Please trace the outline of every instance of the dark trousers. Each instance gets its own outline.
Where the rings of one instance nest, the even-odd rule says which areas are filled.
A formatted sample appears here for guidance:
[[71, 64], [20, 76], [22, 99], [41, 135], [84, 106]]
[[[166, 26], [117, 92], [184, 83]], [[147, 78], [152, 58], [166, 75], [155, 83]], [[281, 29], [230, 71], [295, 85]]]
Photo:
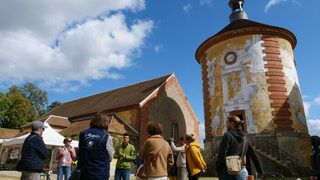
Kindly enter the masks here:
[[202, 171], [200, 172], [199, 173], [189, 177], [189, 180], [198, 180], [198, 178], [204, 174]]

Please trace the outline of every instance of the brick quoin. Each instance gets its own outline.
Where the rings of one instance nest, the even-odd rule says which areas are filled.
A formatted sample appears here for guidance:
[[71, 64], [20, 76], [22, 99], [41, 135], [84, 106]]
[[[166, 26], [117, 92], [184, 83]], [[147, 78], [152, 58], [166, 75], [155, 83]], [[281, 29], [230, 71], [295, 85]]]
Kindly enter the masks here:
[[156, 102], [158, 98], [156, 97], [160, 97], [164, 95], [166, 91], [175, 86], [178, 92], [178, 96], [182, 99], [183, 103], [181, 106], [184, 106], [187, 111], [192, 118], [195, 123], [194, 124], [194, 132], [196, 136], [198, 141], [200, 140], [199, 131], [199, 126], [198, 121], [195, 114], [192, 109], [190, 104], [185, 97], [185, 95], [182, 89], [177, 80], [174, 76], [171, 76], [162, 87], [159, 88], [157, 92], [151, 95], [153, 96], [148, 97], [147, 102], [141, 107], [140, 112], [140, 145], [142, 145], [146, 139], [147, 139], [148, 135], [146, 128], [149, 121], [149, 113], [148, 109], [152, 104]]
[[200, 61], [201, 65], [202, 73], [203, 91], [204, 99], [204, 107], [205, 125], [205, 137], [208, 138], [212, 137], [212, 133], [211, 135], [212, 129], [210, 125], [211, 123], [210, 120], [211, 114], [210, 107], [211, 109], [210, 102], [210, 95], [209, 90], [208, 79], [207, 64], [206, 55], [205, 52]]
[[261, 44], [264, 48], [263, 53], [265, 53], [264, 61], [266, 61], [265, 67], [269, 70], [265, 73], [267, 77], [268, 89], [270, 93], [269, 97], [271, 102], [273, 121], [276, 125], [276, 131], [291, 131], [295, 130], [292, 127], [293, 123], [291, 117], [291, 113], [289, 110], [290, 106], [288, 100], [287, 89], [286, 89], [283, 69], [282, 60], [279, 55], [280, 55], [278, 40], [277, 36], [267, 35], [263, 35], [261, 39], [265, 42]]
[[167, 90], [173, 86], [178, 90], [178, 94], [181, 99], [182, 99], [184, 107], [185, 107], [188, 113], [192, 118], [192, 119], [194, 122], [194, 132], [198, 142], [200, 141], [199, 128], [199, 123], [195, 114], [191, 107], [191, 106], [188, 100], [186, 99], [185, 94], [183, 91], [183, 90], [179, 84], [178, 80], [175, 78], [170, 78], [167, 83], [166, 86], [166, 90]]

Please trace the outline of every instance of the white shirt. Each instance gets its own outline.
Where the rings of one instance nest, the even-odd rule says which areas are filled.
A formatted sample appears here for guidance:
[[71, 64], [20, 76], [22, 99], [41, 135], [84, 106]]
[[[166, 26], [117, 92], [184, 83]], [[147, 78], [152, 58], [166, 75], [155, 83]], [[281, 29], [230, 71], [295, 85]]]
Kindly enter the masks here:
[[186, 145], [184, 144], [183, 146], [177, 147], [175, 145], [172, 141], [171, 143], [171, 147], [173, 151], [178, 152], [177, 163], [177, 167], [186, 167], [186, 156], [185, 151]]
[[108, 134], [109, 136], [107, 140], [106, 148], [109, 156], [110, 157], [110, 161], [112, 161], [114, 152], [113, 143], [113, 137], [112, 136]]

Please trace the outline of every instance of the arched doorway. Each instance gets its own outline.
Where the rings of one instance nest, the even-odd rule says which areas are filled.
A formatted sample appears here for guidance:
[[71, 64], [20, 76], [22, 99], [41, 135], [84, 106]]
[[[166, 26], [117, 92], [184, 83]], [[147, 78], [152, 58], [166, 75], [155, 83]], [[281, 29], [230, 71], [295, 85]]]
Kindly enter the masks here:
[[180, 106], [179, 105], [175, 100], [169, 97], [157, 97], [155, 101], [156, 102], [151, 105], [150, 105], [148, 109], [149, 115], [149, 120], [154, 122], [158, 122], [162, 124], [163, 126], [163, 137], [167, 140], [171, 138], [172, 137], [176, 139], [177, 140], [180, 136], [184, 136], [186, 133], [186, 125], [185, 118]]

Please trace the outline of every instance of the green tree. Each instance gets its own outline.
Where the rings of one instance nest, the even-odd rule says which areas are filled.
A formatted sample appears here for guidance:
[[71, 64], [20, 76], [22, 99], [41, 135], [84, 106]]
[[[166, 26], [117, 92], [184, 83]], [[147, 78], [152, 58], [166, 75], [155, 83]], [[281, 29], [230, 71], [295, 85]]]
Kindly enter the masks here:
[[22, 95], [29, 100], [32, 105], [32, 113], [30, 114], [34, 114], [34, 117], [37, 118], [41, 116], [46, 113], [48, 101], [47, 94], [47, 92], [42, 90], [38, 87], [35, 85], [31, 83], [27, 83], [23, 86], [21, 87], [15, 86], [11, 86], [13, 87], [9, 88], [9, 93], [20, 94]]
[[46, 113], [46, 108], [48, 104], [48, 101], [47, 92], [42, 90], [38, 87], [35, 85], [31, 83], [26, 83], [22, 88], [22, 94], [28, 99], [29, 99], [31, 103], [36, 110], [36, 116], [39, 117]]
[[0, 92], [0, 127], [3, 127], [3, 123], [5, 115], [6, 111], [7, 112], [11, 105], [11, 102], [9, 98], [7, 98], [7, 96], [3, 93]]
[[55, 101], [51, 103], [47, 108], [47, 112], [48, 112], [52, 110], [62, 104], [61, 102]]
[[10, 105], [7, 110], [4, 111], [4, 115], [2, 121], [2, 127], [7, 128], [19, 129], [22, 126], [34, 120], [34, 115], [31, 113], [33, 108], [32, 105], [29, 100], [22, 95], [15, 92], [7, 92], [6, 96], [10, 102]]

